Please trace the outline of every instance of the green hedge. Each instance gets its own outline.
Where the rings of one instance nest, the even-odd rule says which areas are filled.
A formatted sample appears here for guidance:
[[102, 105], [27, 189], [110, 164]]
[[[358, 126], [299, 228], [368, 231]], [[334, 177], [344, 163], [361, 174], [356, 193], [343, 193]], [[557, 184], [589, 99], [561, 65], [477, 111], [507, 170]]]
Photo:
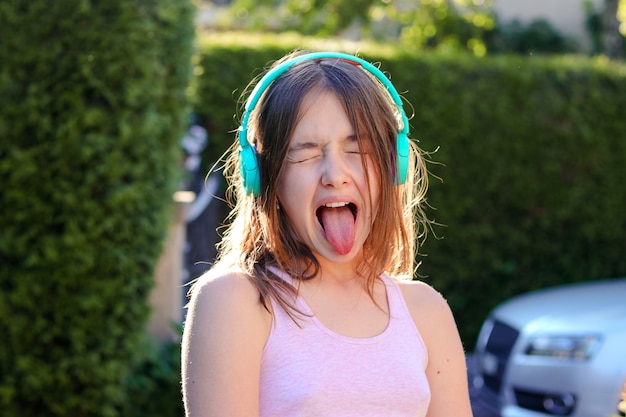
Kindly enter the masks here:
[[133, 372], [154, 353], [141, 347], [148, 311], [147, 300], [170, 213], [171, 196], [179, 179], [180, 152], [178, 146], [185, 127], [188, 110], [186, 91], [191, 74], [194, 8], [189, 0], [135, 1], [131, 0], [85, 1], [6, 0], [0, 3], [0, 172], [1, 183], [0, 204], [0, 408], [2, 416], [119, 416], [129, 407], [132, 380], [138, 381]]
[[526, 59], [472, 61], [444, 60], [416, 63], [412, 80], [417, 85], [429, 86], [422, 96], [415, 123], [426, 147], [442, 146], [434, 158], [444, 164], [432, 170], [444, 180], [433, 184], [430, 201], [438, 210], [432, 213], [436, 219], [449, 227], [438, 230], [442, 240], [431, 239], [425, 246], [424, 271], [449, 298], [460, 320], [467, 343], [473, 343], [480, 322], [496, 303], [518, 293], [561, 283], [626, 276], [626, 228], [624, 212], [626, 171], [623, 164], [626, 157], [626, 121], [622, 111], [626, 105], [626, 69], [580, 58]]
[[151, 340], [147, 340], [144, 349], [148, 353], [142, 362], [135, 368], [132, 376], [126, 384], [127, 389], [125, 406], [121, 415], [128, 417], [184, 417], [184, 411], [181, 390], [181, 353], [180, 344], [174, 341], [166, 343], [157, 350], [153, 348]]
[[433, 151], [431, 169], [434, 175], [429, 195], [430, 217], [446, 226], [436, 226], [422, 250], [420, 273], [447, 297], [456, 315], [466, 347], [471, 350], [480, 325], [494, 304], [521, 292], [560, 283], [626, 276], [626, 185], [626, 117], [626, 66], [582, 57], [500, 57], [479, 59], [464, 55], [444, 55], [346, 43], [327, 43], [291, 36], [276, 38], [252, 35], [212, 35], [203, 40], [196, 89], [196, 110], [205, 120], [213, 141], [209, 159], [215, 159], [234, 138], [230, 131], [237, 127], [238, 97], [247, 82], [269, 62], [296, 47], [311, 49], [340, 49], [382, 63], [382, 69], [389, 72], [396, 86], [413, 106], [412, 134], [426, 151]]

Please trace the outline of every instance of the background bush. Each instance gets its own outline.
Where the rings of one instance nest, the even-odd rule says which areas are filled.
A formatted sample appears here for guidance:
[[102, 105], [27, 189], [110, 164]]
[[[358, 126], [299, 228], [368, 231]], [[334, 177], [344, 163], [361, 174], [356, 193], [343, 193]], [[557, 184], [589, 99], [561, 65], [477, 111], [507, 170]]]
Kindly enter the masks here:
[[126, 394], [128, 399], [125, 403], [122, 415], [129, 417], [184, 417], [184, 411], [181, 390], [181, 351], [179, 342], [167, 342], [156, 351], [150, 340], [146, 340], [144, 347], [146, 354], [144, 358], [133, 371], [132, 375], [128, 381]]
[[178, 144], [184, 132], [186, 117], [186, 89], [191, 73], [190, 62], [193, 34], [193, 8], [190, 1], [173, 0], [45, 1], [6, 0], [0, 3], [0, 173], [2, 179], [0, 229], [0, 411], [3, 416], [119, 416], [134, 399], [128, 381], [138, 381], [132, 374], [154, 354], [142, 344], [148, 309], [146, 299], [153, 282], [153, 272], [168, 222], [171, 195], [177, 186], [180, 154]]
[[438, 210], [431, 212], [436, 220], [448, 226], [435, 231], [443, 238], [426, 241], [423, 272], [447, 296], [458, 317], [466, 343], [472, 348], [481, 321], [496, 303], [519, 293], [561, 283], [626, 276], [625, 240], [626, 222], [624, 211], [626, 171], [622, 162], [626, 156], [626, 120], [620, 114], [626, 103], [626, 68], [585, 59], [560, 57], [547, 59], [496, 59], [492, 60], [422, 59], [413, 66], [413, 76], [395, 82], [424, 86], [413, 101], [416, 105], [415, 131], [427, 149], [441, 146], [433, 158], [445, 165], [433, 166], [433, 170], [444, 182], [433, 181], [429, 202]]
[[626, 66], [580, 57], [501, 57], [479, 59], [465, 55], [446, 55], [346, 43], [331, 43], [302, 38], [227, 34], [203, 39], [197, 79], [196, 109], [205, 121], [212, 138], [209, 159], [216, 159], [233, 140], [232, 130], [237, 128], [237, 98], [250, 79], [259, 74], [264, 66], [296, 47], [311, 49], [340, 49], [380, 63], [383, 70], [389, 72], [396, 87], [413, 106], [412, 134], [426, 151], [433, 151], [431, 170], [441, 181], [433, 177], [429, 194], [430, 216], [439, 223], [422, 249], [420, 273], [447, 297], [455, 313], [467, 348], [471, 351], [480, 325], [494, 304], [520, 292], [561, 283], [626, 276], [625, 233], [626, 172], [622, 162], [626, 160], [626, 118], [622, 117], [626, 104]]

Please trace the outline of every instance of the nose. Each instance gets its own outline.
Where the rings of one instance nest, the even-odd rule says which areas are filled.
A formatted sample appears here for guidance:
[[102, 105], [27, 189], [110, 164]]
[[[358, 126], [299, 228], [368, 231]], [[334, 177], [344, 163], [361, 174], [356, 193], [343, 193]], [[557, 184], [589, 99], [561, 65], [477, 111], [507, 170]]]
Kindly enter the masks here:
[[328, 186], [337, 187], [346, 184], [350, 181], [349, 166], [346, 156], [343, 152], [333, 152], [326, 152], [323, 158], [323, 170], [321, 179], [324, 186]]

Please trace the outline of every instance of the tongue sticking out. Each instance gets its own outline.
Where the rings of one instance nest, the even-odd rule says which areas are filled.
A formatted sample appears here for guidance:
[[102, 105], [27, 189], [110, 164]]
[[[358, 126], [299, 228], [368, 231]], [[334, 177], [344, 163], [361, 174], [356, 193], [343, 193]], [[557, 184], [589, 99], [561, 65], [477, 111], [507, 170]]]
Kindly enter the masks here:
[[322, 207], [320, 210], [320, 219], [324, 228], [326, 237], [337, 253], [344, 255], [350, 252], [354, 244], [355, 232], [355, 218], [351, 210], [348, 206], [334, 208]]

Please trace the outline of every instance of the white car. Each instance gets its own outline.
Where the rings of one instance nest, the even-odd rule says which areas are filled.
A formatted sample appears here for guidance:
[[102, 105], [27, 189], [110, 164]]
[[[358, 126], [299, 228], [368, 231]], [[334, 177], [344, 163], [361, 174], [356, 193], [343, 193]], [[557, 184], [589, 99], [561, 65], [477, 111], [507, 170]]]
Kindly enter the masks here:
[[473, 384], [479, 394], [479, 398], [503, 417], [545, 417], [549, 416], [600, 417], [623, 416], [617, 409], [624, 406], [624, 392], [626, 381], [626, 278], [561, 286], [517, 296], [497, 306], [484, 323], [477, 341], [474, 359]]

